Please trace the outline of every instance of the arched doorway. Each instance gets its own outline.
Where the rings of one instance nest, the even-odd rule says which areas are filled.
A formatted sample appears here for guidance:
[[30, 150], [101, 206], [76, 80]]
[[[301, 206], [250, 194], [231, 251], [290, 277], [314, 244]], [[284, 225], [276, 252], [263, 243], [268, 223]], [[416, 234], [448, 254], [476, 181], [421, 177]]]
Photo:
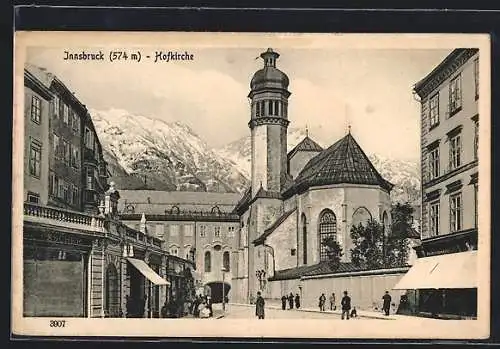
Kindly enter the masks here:
[[110, 263], [106, 268], [105, 289], [105, 312], [107, 317], [120, 317], [120, 308], [119, 285], [119, 279], [117, 270], [114, 264]]

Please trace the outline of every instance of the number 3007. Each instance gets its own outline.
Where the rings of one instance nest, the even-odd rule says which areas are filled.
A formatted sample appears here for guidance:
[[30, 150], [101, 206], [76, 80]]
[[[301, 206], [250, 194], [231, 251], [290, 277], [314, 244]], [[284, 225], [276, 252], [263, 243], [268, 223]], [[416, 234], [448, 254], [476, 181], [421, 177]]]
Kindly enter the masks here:
[[65, 320], [50, 320], [49, 325], [51, 327], [65, 327]]

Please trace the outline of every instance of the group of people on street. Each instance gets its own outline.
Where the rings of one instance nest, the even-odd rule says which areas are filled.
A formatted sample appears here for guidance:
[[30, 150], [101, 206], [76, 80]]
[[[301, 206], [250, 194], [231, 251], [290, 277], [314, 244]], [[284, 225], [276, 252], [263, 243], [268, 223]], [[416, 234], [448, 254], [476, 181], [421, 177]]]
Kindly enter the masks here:
[[191, 307], [190, 312], [193, 316], [201, 318], [206, 318], [213, 317], [213, 310], [211, 297], [206, 295], [201, 295], [201, 294], [197, 296], [196, 296], [192, 303]]
[[[340, 304], [341, 310], [341, 320], [348, 320], [351, 318], [357, 318], [357, 312], [356, 307], [351, 305], [351, 297], [349, 296], [347, 291], [344, 291]], [[300, 307], [300, 297], [297, 293], [294, 298], [292, 291], [288, 296], [283, 295], [281, 299], [282, 303], [282, 310], [286, 310], [287, 301], [289, 305], [289, 309], [293, 309], [295, 300], [295, 306], [298, 310]], [[255, 302], [256, 306], [256, 316], [260, 319], [264, 319], [265, 311], [264, 312], [265, 303], [264, 299], [261, 295], [261, 292], [257, 292], [257, 298]], [[382, 298], [383, 302], [383, 306], [382, 309], [387, 317], [390, 313], [390, 308], [392, 299], [388, 291], [386, 291]], [[325, 309], [327, 298], [323, 292], [319, 298], [319, 305], [320, 311], [325, 311]], [[332, 293], [329, 299], [330, 303], [330, 310], [336, 310], [335, 293]]]
[[282, 310], [286, 310], [286, 306], [288, 301], [289, 307], [288, 309], [293, 309], [294, 307], [294, 301], [295, 303], [295, 308], [298, 309], [301, 307], [300, 298], [299, 294], [296, 294], [295, 298], [292, 292], [288, 295], [289, 296], [283, 295], [281, 299], [282, 305]]

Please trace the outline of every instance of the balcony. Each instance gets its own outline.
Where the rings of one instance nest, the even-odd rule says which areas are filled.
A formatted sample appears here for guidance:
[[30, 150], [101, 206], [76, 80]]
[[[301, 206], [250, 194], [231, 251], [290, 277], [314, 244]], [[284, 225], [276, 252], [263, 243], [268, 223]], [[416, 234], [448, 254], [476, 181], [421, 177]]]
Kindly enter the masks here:
[[24, 203], [24, 221], [26, 222], [53, 225], [71, 229], [76, 229], [97, 232], [104, 232], [104, 218], [84, 213], [53, 207], [43, 206], [31, 203]]

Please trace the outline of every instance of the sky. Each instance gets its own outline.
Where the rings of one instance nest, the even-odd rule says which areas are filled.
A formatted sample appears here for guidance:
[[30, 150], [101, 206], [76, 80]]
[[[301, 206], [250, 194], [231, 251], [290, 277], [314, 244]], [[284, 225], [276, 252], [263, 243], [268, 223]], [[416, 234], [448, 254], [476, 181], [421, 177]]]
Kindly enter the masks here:
[[[413, 85], [425, 76], [452, 51], [448, 49], [347, 49], [336, 48], [319, 49], [280, 47], [278, 40], [273, 49], [281, 54], [276, 65], [290, 78], [289, 119], [291, 128], [308, 128], [310, 136], [321, 144], [329, 145], [345, 135], [350, 124], [351, 133], [366, 152], [403, 160], [419, 159], [420, 105], [411, 92]], [[193, 61], [147, 62], [86, 62], [64, 61], [64, 48], [30, 48], [27, 53], [27, 61], [47, 69], [58, 76], [75, 95], [90, 109], [102, 110], [119, 109], [168, 122], [180, 121], [188, 125], [212, 147], [217, 148], [249, 135], [248, 123], [250, 115], [248, 96], [252, 75], [264, 65], [259, 55], [268, 48], [199, 48], [192, 46], [177, 51], [193, 53]], [[72, 52], [89, 51], [100, 48], [71, 48]], [[126, 50], [140, 50], [144, 55], [155, 50], [140, 48]]]

